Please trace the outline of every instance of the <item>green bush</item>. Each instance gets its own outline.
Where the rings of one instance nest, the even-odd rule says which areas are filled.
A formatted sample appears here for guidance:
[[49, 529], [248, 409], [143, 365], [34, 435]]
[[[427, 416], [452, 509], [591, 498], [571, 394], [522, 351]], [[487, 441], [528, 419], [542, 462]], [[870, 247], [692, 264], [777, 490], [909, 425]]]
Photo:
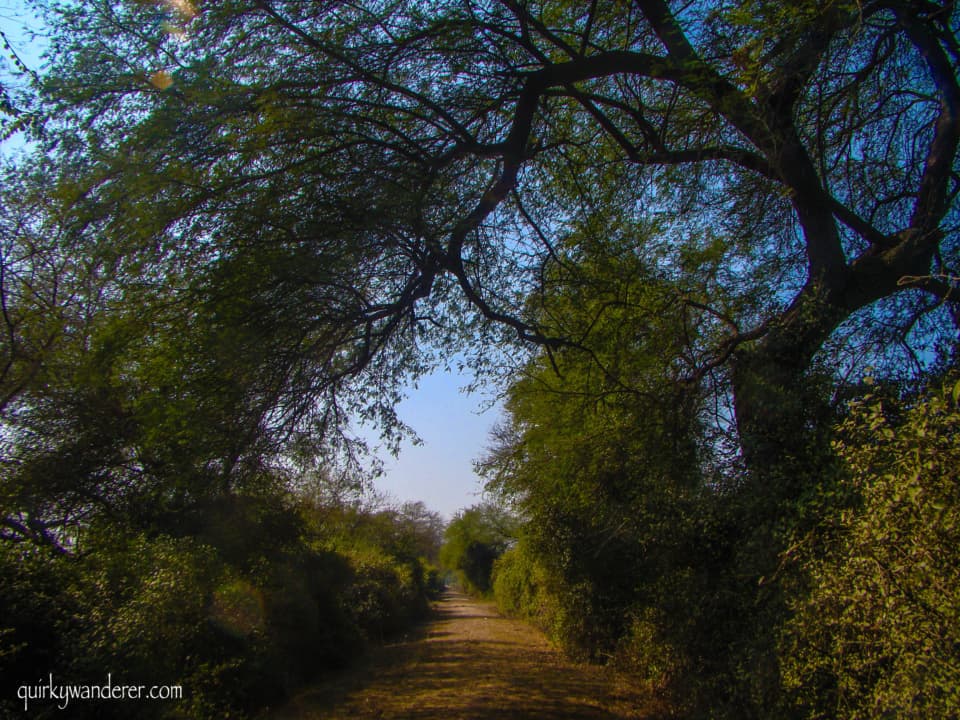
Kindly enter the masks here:
[[[58, 554], [25, 545], [0, 544], [0, 671], [11, 683], [0, 700], [0, 715], [18, 712], [16, 685], [33, 684], [52, 673], [58, 683], [103, 684], [111, 673], [113, 683], [183, 686], [183, 700], [163, 702], [76, 702], [70, 707], [71, 717], [212, 719], [244, 716], [262, 706], [275, 703], [318, 673], [343, 664], [369, 641], [378, 641], [408, 626], [426, 607], [427, 577], [421, 560], [401, 560], [370, 544], [337, 551], [303, 543], [284, 549], [251, 536], [244, 539], [248, 552], [232, 541], [224, 552], [197, 536], [175, 537], [104, 527], [87, 529], [83, 537], [84, 555]], [[55, 704], [37, 702], [30, 712], [56, 714]]]
[[485, 503], [468, 508], [457, 513], [444, 532], [444, 542], [440, 550], [440, 560], [443, 566], [454, 573], [460, 586], [467, 592], [478, 595], [488, 595], [492, 589], [492, 575], [495, 561], [511, 544], [516, 536], [517, 522], [507, 511], [493, 504]]
[[627, 631], [618, 644], [612, 659], [615, 666], [620, 670], [649, 685], [655, 690], [661, 692], [665, 690], [673, 679], [677, 677], [684, 658], [682, 651], [666, 642], [663, 636], [663, 629], [666, 622], [654, 608], [638, 610]]
[[502, 554], [494, 564], [492, 578], [494, 597], [501, 612], [516, 616], [528, 618], [539, 618], [541, 614], [537, 611], [538, 599], [541, 594], [540, 588], [535, 578], [535, 565], [526, 553], [518, 545]]
[[314, 549], [276, 561], [265, 571], [264, 590], [274, 657], [271, 661], [273, 668], [284, 668], [283, 686], [288, 690], [324, 669], [342, 666], [361, 644], [360, 632], [344, 608], [344, 597], [351, 587], [352, 571], [348, 559], [342, 555], [328, 550]]
[[348, 554], [353, 577], [344, 599], [345, 606], [353, 621], [368, 640], [381, 641], [405, 627], [425, 609], [425, 591], [422, 566], [418, 562], [402, 563], [380, 551], [363, 549], [357, 549]]
[[795, 616], [787, 625], [782, 644], [784, 682], [792, 702], [806, 717], [865, 718], [943, 718], [960, 716], [960, 542], [960, 382], [951, 391], [933, 392], [909, 408], [871, 398], [859, 403], [843, 426], [837, 450], [844, 461], [860, 501], [837, 509], [800, 549], [801, 563], [810, 583], [807, 594], [795, 602]]
[[424, 576], [425, 590], [427, 598], [431, 600], [438, 600], [446, 589], [446, 584], [443, 571], [434, 565], [427, 564], [424, 569]]
[[123, 667], [133, 680], [152, 678], [153, 682], [170, 682], [180, 677], [184, 667], [188, 667], [192, 649], [201, 634], [206, 636], [209, 599], [224, 571], [212, 549], [189, 539], [136, 535], [114, 545], [109, 551], [91, 555], [81, 579], [71, 590], [80, 606], [84, 608], [88, 631], [83, 634], [82, 647], [76, 648], [77, 668], [94, 678], [108, 666]]
[[501, 612], [531, 621], [549, 633], [556, 639], [560, 610], [557, 604], [557, 583], [531, 550], [526, 538], [522, 538], [517, 544], [498, 558], [494, 565], [492, 580], [494, 597]]
[[0, 543], [0, 679], [0, 717], [23, 716], [23, 703], [17, 699], [17, 688], [22, 684], [32, 684], [52, 673], [61, 678], [68, 661], [77, 619], [82, 613], [75, 600], [65, 592], [65, 587], [72, 583], [77, 567], [69, 558], [58, 556], [48, 550], [23, 544]]

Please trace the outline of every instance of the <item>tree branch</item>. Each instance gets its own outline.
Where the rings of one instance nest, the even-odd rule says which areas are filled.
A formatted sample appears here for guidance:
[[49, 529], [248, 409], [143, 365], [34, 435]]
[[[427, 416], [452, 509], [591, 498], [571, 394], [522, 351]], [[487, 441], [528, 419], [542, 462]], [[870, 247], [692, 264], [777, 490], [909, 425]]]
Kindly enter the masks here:
[[937, 40], [924, 24], [904, 12], [903, 8], [895, 4], [891, 7], [911, 41], [923, 57], [940, 94], [940, 112], [935, 125], [934, 136], [928, 151], [911, 221], [911, 227], [929, 232], [937, 227], [949, 208], [947, 201], [948, 183], [960, 143], [960, 83], [957, 79], [957, 69], [951, 65], [949, 58]]

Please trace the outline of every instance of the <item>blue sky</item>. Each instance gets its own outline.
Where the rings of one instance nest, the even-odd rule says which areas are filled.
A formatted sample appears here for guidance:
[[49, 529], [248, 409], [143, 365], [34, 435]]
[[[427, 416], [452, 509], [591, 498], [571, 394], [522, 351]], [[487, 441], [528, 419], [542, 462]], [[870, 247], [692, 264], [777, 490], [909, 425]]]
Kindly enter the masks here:
[[377, 487], [401, 501], [422, 500], [427, 506], [449, 518], [456, 510], [481, 502], [482, 482], [473, 472], [472, 463], [486, 448], [488, 432], [500, 415], [499, 406], [490, 407], [490, 396], [477, 393], [466, 395], [459, 390], [469, 382], [471, 378], [441, 369], [419, 380], [418, 388], [408, 388], [408, 398], [398, 408], [400, 418], [413, 428], [424, 442], [417, 447], [405, 442], [398, 459], [383, 454], [386, 474], [377, 481]]
[[0, 0], [0, 28], [7, 36], [20, 56], [30, 64], [38, 58], [39, 52], [32, 52], [38, 48], [32, 47], [25, 37], [24, 26], [28, 23], [38, 28], [38, 23], [34, 15], [27, 10], [25, 0]]

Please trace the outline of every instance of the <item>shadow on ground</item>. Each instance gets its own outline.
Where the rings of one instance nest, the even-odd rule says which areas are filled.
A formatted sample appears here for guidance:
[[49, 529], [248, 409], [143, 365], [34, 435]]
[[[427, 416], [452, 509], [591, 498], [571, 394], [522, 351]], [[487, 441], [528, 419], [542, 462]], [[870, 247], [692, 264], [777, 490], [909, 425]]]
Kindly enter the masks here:
[[524, 623], [499, 616], [490, 605], [476, 602], [458, 593], [449, 593], [436, 605], [434, 617], [408, 640], [383, 647], [365, 666], [334, 680], [311, 687], [270, 718], [277, 720], [400, 718], [415, 720], [620, 720], [662, 717], [649, 695], [616, 678], [602, 668], [568, 662], [538, 632]]

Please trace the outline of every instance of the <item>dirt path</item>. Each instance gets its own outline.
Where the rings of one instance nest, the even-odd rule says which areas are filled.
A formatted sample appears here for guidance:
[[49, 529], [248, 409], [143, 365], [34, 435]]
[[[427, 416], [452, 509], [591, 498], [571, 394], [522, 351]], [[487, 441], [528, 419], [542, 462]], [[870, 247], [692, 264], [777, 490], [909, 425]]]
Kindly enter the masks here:
[[572, 663], [564, 659], [537, 630], [522, 622], [500, 616], [491, 604], [480, 603], [458, 593], [448, 592], [435, 608], [435, 618], [411, 639], [384, 647], [365, 666], [334, 680], [314, 686], [297, 696], [288, 706], [270, 716], [274, 720], [357, 720], [380, 719], [431, 720], [620, 720], [659, 717], [649, 697], [610, 676], [603, 668]]

